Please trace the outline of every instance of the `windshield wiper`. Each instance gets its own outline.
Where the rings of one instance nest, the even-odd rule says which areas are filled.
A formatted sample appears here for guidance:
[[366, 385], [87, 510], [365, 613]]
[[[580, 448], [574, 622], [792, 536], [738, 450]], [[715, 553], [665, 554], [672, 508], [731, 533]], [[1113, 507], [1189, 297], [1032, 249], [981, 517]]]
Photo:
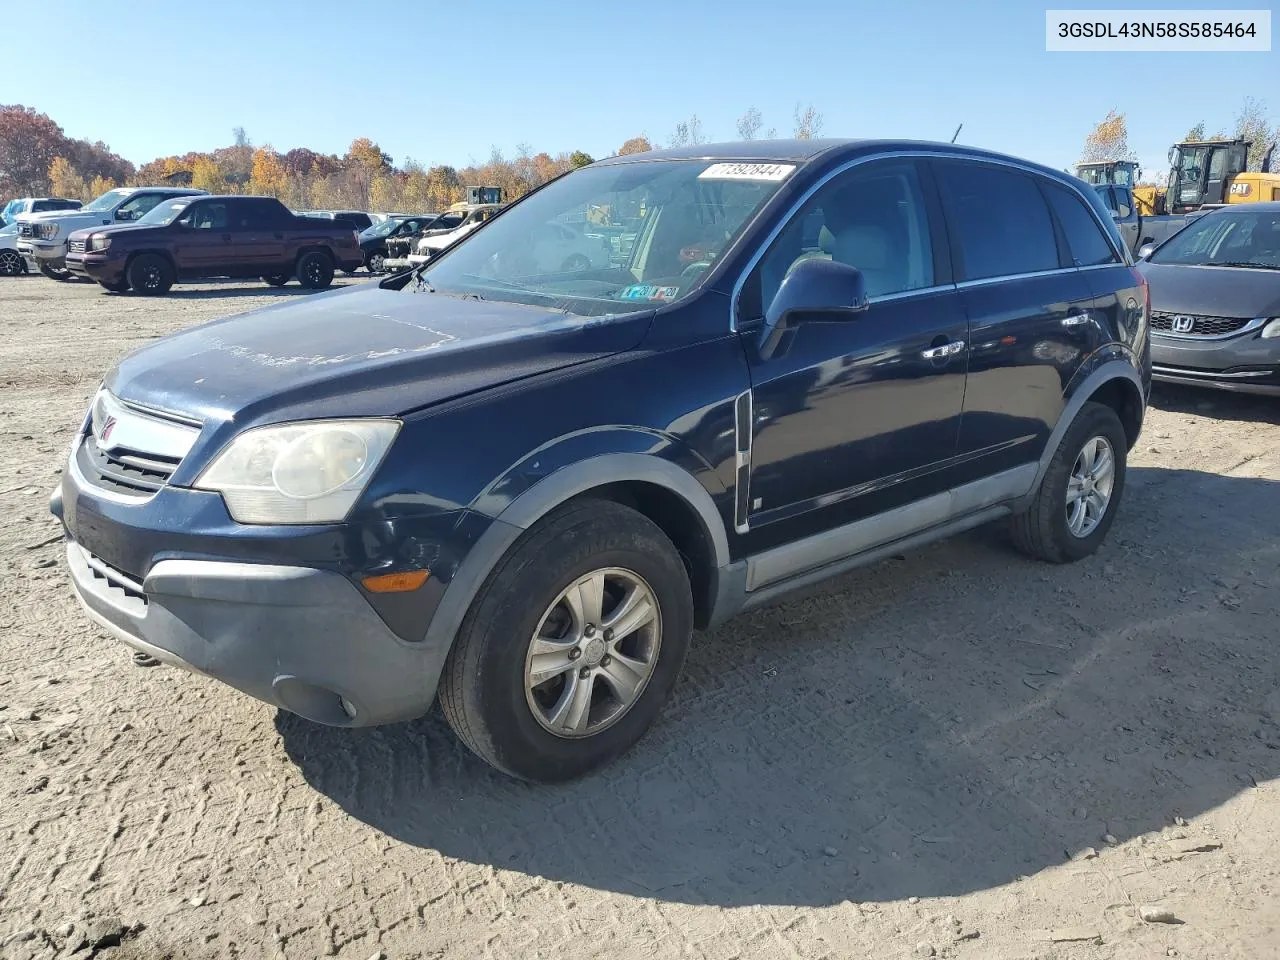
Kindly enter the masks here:
[[1210, 263], [1211, 266], [1236, 267], [1276, 270], [1280, 270], [1280, 265], [1266, 264], [1249, 261], [1224, 261]]

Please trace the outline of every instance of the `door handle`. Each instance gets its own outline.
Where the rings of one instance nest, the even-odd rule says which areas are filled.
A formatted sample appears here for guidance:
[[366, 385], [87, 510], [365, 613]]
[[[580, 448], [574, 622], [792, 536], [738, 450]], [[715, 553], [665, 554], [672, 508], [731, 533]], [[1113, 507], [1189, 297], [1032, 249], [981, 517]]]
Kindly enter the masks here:
[[1090, 317], [1088, 313], [1074, 313], [1067, 316], [1061, 320], [1061, 324], [1066, 327], [1073, 327], [1082, 325], [1090, 322]]
[[959, 354], [964, 351], [966, 344], [964, 341], [953, 341], [942, 345], [924, 350], [920, 353], [923, 358], [931, 360], [948, 358]]

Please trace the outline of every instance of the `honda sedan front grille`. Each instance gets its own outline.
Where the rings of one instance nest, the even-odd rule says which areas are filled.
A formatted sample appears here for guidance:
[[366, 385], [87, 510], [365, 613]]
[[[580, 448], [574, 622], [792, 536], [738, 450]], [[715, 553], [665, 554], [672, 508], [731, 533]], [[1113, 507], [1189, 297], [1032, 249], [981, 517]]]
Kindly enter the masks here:
[[1166, 332], [1181, 336], [1221, 336], [1239, 331], [1251, 322], [1249, 318], [1212, 317], [1195, 315], [1153, 312], [1151, 316], [1151, 328], [1157, 331]]

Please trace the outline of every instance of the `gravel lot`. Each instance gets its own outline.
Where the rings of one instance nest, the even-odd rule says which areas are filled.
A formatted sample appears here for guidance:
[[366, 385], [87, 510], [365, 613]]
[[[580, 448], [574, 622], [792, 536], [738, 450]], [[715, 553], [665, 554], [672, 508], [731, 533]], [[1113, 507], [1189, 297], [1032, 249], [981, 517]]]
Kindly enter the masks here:
[[[1131, 467], [1123, 510], [1102, 553], [1070, 568], [1041, 566], [1013, 554], [1001, 528], [988, 528], [857, 573], [696, 638], [685, 676], [659, 725], [635, 751], [602, 774], [562, 788], [530, 787], [500, 778], [458, 746], [439, 717], [364, 732], [323, 729], [185, 672], [134, 667], [124, 647], [87, 623], [71, 597], [48, 499], [75, 426], [104, 371], [120, 354], [164, 333], [303, 293], [251, 285], [190, 285], [154, 301], [35, 277], [0, 281], [0, 436], [9, 452], [0, 468], [0, 958], [99, 957], [587, 958], [1029, 958], [1280, 957], [1280, 401], [1159, 388]], [[1149, 907], [1171, 911], [1174, 923], [1142, 920]]]

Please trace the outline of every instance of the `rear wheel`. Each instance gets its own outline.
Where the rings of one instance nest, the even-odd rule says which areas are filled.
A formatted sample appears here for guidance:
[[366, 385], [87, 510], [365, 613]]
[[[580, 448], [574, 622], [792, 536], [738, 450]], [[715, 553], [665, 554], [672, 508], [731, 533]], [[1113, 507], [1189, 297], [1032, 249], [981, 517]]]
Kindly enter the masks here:
[[126, 272], [127, 283], [135, 292], [145, 295], [162, 295], [170, 289], [175, 279], [173, 268], [165, 258], [154, 254], [141, 254], [131, 261]]
[[26, 273], [26, 265], [22, 256], [12, 249], [2, 249], [0, 253], [0, 276], [18, 276]]
[[319, 251], [311, 251], [300, 256], [297, 263], [296, 274], [300, 284], [307, 289], [325, 289], [331, 284], [334, 273], [334, 265], [332, 260], [326, 253]]
[[375, 251], [368, 256], [366, 267], [371, 274], [380, 274], [385, 270], [384, 265], [387, 258], [385, 254], [381, 251]]
[[656, 718], [675, 683], [688, 647], [694, 615], [688, 574], [673, 544], [657, 526], [634, 510], [606, 501], [588, 500], [568, 505], [543, 520], [502, 560], [477, 597], [458, 634], [441, 679], [440, 700], [446, 718], [461, 740], [475, 753], [504, 772], [529, 780], [551, 782], [572, 779], [610, 761], [638, 741]]
[[279, 274], [262, 277], [263, 281], [269, 285], [275, 287], [282, 287], [288, 283], [291, 278], [289, 274]]
[[39, 269], [42, 274], [47, 277], [62, 282], [67, 282], [74, 279], [74, 275], [69, 271], [65, 269], [56, 268], [44, 262], [39, 262]]
[[1018, 549], [1031, 556], [1053, 563], [1071, 562], [1091, 555], [1099, 548], [1111, 526], [1122, 495], [1127, 468], [1128, 439], [1116, 412], [1103, 404], [1088, 402], [1081, 409], [1056, 450], [1030, 509], [1011, 518], [1011, 535]]

